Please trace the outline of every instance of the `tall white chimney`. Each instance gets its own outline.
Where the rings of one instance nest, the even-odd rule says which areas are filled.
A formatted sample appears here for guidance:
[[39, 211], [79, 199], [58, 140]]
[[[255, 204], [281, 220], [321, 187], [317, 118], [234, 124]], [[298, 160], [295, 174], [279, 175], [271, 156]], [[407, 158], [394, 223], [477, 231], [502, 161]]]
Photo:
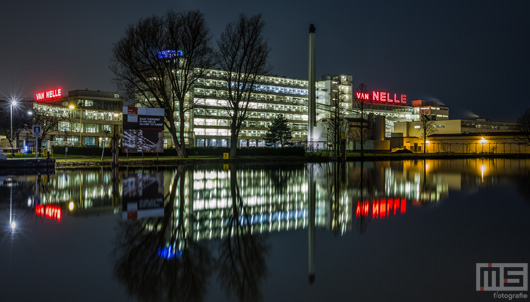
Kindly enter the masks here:
[[307, 137], [308, 143], [308, 148], [313, 148], [314, 132], [314, 127], [316, 127], [316, 104], [315, 81], [316, 76], [315, 67], [315, 28], [314, 24], [310, 24], [309, 31], [309, 70], [308, 97], [308, 133]]

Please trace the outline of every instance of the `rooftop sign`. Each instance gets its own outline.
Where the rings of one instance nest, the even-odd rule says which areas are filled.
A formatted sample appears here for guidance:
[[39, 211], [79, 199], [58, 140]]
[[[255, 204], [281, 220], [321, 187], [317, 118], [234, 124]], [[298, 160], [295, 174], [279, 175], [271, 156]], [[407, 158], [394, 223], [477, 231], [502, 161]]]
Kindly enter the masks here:
[[387, 92], [381, 91], [372, 91], [372, 94], [361, 92], [356, 92], [355, 96], [356, 100], [360, 100], [366, 102], [385, 104], [394, 105], [406, 105], [406, 94], [395, 94], [397, 93], [392, 94]]
[[166, 58], [182, 57], [183, 55], [183, 51], [179, 50], [161, 50], [163, 51], [158, 51], [157, 54], [159, 59]]
[[54, 89], [41, 92], [37, 92], [35, 95], [36, 99], [38, 102], [42, 102], [52, 100], [57, 99], [62, 97], [62, 89], [60, 88], [56, 88], [58, 89]]

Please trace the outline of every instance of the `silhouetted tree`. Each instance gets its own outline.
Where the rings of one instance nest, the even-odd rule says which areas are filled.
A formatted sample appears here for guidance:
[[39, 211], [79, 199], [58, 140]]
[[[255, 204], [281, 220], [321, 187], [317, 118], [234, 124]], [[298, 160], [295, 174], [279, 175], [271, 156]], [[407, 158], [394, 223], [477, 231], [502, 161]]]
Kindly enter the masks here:
[[192, 11], [179, 14], [169, 11], [162, 17], [154, 16], [141, 20], [127, 29], [124, 37], [114, 45], [111, 68], [115, 75], [119, 87], [130, 95], [135, 94], [137, 99], [142, 106], [164, 108], [165, 122], [165, 127], [172, 136], [175, 148], [179, 157], [186, 157], [185, 144], [186, 133], [185, 132], [186, 112], [193, 108], [193, 99], [189, 95], [195, 83], [205, 75], [208, 69], [215, 65], [213, 51], [210, 45], [210, 32], [206, 25], [203, 14], [198, 11]]
[[230, 180], [231, 196], [232, 202], [231, 207], [232, 211], [228, 215], [227, 223], [224, 227], [226, 236], [221, 243], [219, 262], [220, 266], [218, 279], [224, 286], [227, 290], [228, 297], [235, 294], [239, 301], [257, 301], [261, 300], [260, 285], [266, 274], [266, 266], [265, 255], [268, 249], [264, 239], [260, 234], [256, 235], [252, 234], [252, 226], [249, 212], [246, 205], [242, 199], [237, 179], [237, 174], [236, 167], [232, 165], [230, 168]]
[[[202, 301], [206, 291], [207, 280], [211, 273], [213, 260], [208, 249], [200, 243], [193, 241], [189, 228], [185, 226], [185, 196], [184, 177], [186, 169], [180, 166], [174, 177], [172, 186], [173, 190], [165, 196], [164, 217], [159, 217], [120, 222], [117, 246], [115, 250], [117, 258], [114, 271], [117, 278], [126, 284], [129, 293], [136, 296], [143, 301]], [[160, 254], [160, 249], [170, 243], [174, 249], [180, 249], [182, 256]]]
[[368, 136], [368, 129], [364, 127], [364, 123], [366, 119], [366, 112], [368, 104], [367, 105], [366, 100], [363, 96], [367, 95], [368, 91], [366, 84], [361, 83], [356, 90], [353, 103], [353, 110], [356, 111], [360, 118], [360, 123], [359, 130], [353, 133], [353, 137], [358, 139], [361, 144], [361, 149], [360, 153], [361, 157], [364, 156], [364, 142]]
[[327, 121], [326, 129], [327, 141], [332, 143], [333, 152], [333, 156], [336, 160], [340, 149], [341, 139], [342, 133], [345, 133], [347, 129], [347, 123], [345, 119], [345, 110], [344, 106], [341, 101], [343, 94], [340, 90], [335, 93], [335, 97], [331, 101], [331, 108], [330, 117]]
[[258, 77], [269, 74], [270, 68], [267, 62], [270, 50], [263, 34], [265, 24], [260, 15], [248, 17], [241, 14], [237, 22], [228, 24], [217, 43], [218, 47], [219, 62], [219, 67], [224, 71], [223, 78], [226, 82], [228, 91], [226, 109], [231, 119], [230, 130], [231, 145], [230, 148], [230, 157], [237, 157], [237, 148], [240, 131], [242, 124], [248, 117], [248, 109], [249, 105]]
[[434, 126], [434, 124], [432, 120], [431, 121], [430, 113], [425, 111], [420, 111], [420, 122], [421, 136], [423, 139], [424, 145], [423, 149], [423, 153], [426, 153], [427, 145], [427, 141], [428, 137], [434, 134], [437, 130]]
[[520, 132], [519, 139], [523, 144], [530, 145], [530, 109], [529, 107], [522, 115], [518, 117], [517, 122], [520, 128]]
[[29, 135], [33, 135], [33, 125], [41, 125], [41, 135], [38, 142], [37, 151], [41, 148], [42, 141], [49, 139], [49, 134], [53, 131], [58, 130], [58, 126], [59, 122], [65, 120], [65, 118], [61, 116], [47, 111], [42, 107], [34, 107], [30, 122], [24, 125], [26, 130]]
[[281, 147], [284, 147], [284, 143], [285, 143], [292, 139], [292, 134], [290, 129], [287, 123], [288, 122], [286, 118], [284, 118], [283, 114], [278, 114], [269, 127], [269, 129], [264, 138], [267, 143], [276, 145], [279, 140]]

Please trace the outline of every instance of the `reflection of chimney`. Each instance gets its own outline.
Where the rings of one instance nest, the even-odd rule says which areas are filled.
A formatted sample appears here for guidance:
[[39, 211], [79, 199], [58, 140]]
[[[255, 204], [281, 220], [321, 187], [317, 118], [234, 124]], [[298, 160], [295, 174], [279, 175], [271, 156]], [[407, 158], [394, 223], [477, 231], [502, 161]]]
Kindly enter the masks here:
[[308, 275], [310, 284], [313, 284], [315, 279], [315, 227], [316, 229], [315, 221], [316, 199], [316, 183], [314, 177], [315, 172], [313, 164], [309, 164], [308, 169], [308, 186], [309, 188], [308, 192], [309, 202], [309, 211], [308, 216], [309, 220], [308, 233], [308, 243], [309, 277]]
[[312, 24], [310, 24], [309, 31], [309, 57], [308, 94], [308, 135], [307, 137], [309, 146], [313, 140], [314, 128], [316, 125], [316, 104], [315, 83], [316, 79], [315, 64], [315, 45], [314, 47], [315, 26]]

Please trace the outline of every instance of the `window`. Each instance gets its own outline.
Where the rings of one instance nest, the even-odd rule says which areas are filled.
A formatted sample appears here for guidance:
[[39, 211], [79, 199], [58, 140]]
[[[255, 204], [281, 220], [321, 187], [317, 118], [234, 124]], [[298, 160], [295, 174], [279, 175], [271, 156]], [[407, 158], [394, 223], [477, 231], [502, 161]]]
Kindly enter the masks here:
[[97, 125], [91, 124], [87, 124], [85, 127], [85, 132], [88, 133], [96, 133]]
[[66, 131], [70, 131], [70, 123], [66, 122], [59, 122], [58, 125], [58, 130], [64, 132], [66, 129]]
[[95, 137], [84, 137], [83, 140], [84, 140], [84, 144], [87, 145], [95, 145]]

